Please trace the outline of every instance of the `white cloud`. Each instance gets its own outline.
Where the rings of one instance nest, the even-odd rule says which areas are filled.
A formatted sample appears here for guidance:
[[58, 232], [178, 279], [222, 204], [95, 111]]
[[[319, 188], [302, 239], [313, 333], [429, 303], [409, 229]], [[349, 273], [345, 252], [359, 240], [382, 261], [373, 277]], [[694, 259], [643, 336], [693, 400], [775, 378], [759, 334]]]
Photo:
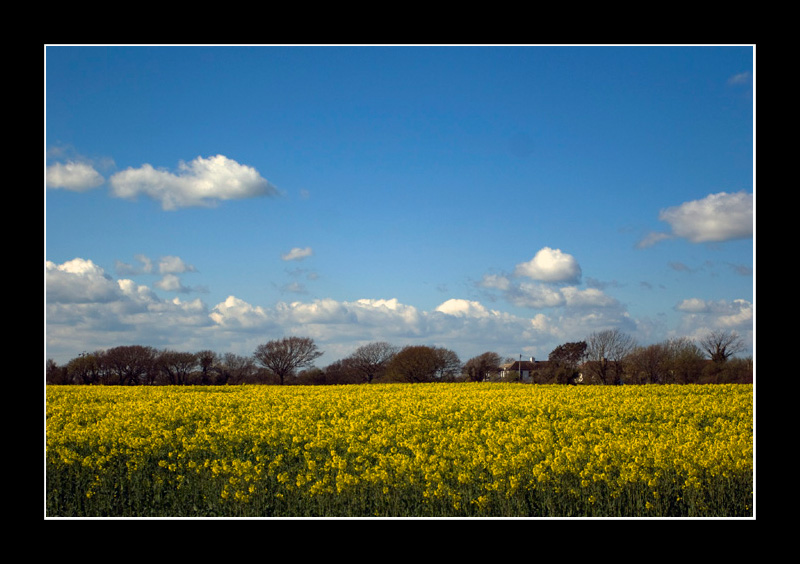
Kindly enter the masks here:
[[312, 255], [314, 253], [310, 247], [300, 248], [296, 247], [291, 249], [288, 253], [281, 255], [282, 260], [287, 261], [302, 260]]
[[66, 361], [80, 353], [127, 344], [144, 344], [154, 346], [182, 346], [190, 350], [200, 350], [208, 347], [205, 330], [213, 325], [205, 305], [199, 299], [187, 302], [176, 299], [162, 300], [150, 288], [128, 279], [115, 280], [90, 260], [77, 258], [59, 265], [46, 260], [45, 278], [46, 286], [46, 344], [48, 356]]
[[302, 335], [317, 339], [322, 343], [334, 343], [341, 345], [351, 342], [416, 338], [427, 334], [427, 314], [393, 299], [362, 299], [354, 301], [339, 301], [327, 298], [310, 301], [279, 302], [270, 308], [257, 307], [231, 295], [222, 303], [215, 306], [209, 317], [222, 329], [264, 333]]
[[[485, 325], [477, 332], [485, 339], [495, 330], [509, 343], [518, 343], [522, 352], [544, 358], [557, 346], [566, 342], [586, 339], [593, 331], [614, 328], [633, 333], [637, 331], [637, 325], [627, 312], [624, 305], [598, 287], [597, 281], [592, 281], [592, 287], [582, 288], [565, 282], [576, 281], [582, 277], [582, 271], [574, 257], [559, 250], [544, 246], [529, 262], [517, 265], [515, 275], [534, 279], [514, 280], [502, 275], [486, 275], [475, 286], [488, 290], [497, 290], [502, 298], [516, 307], [535, 310], [547, 310], [547, 313], [537, 312], [531, 317], [503, 317], [503, 322], [489, 330]], [[508, 331], [512, 328], [520, 333], [517, 337], [511, 336]], [[528, 346], [522, 346], [520, 339], [526, 339]], [[523, 327], [518, 322], [519, 318], [526, 320]]]
[[693, 243], [720, 242], [737, 239], [751, 238], [753, 234], [753, 194], [742, 191], [735, 193], [722, 192], [709, 195], [703, 199], [691, 201], [662, 210], [659, 215], [659, 219], [669, 224], [672, 230], [670, 234], [662, 233], [651, 233], [638, 243], [639, 248], [650, 246], [661, 240], [675, 237], [684, 238]]
[[693, 242], [717, 242], [732, 239], [753, 237], [753, 194], [742, 192], [731, 194], [722, 192], [717, 194], [712, 194], [701, 200], [687, 202], [679, 206], [663, 210], [658, 217], [671, 225], [674, 234], [679, 237], [683, 237]]
[[[349, 354], [360, 344], [382, 340], [398, 345], [423, 344], [448, 347], [457, 352], [463, 361], [490, 350], [504, 356], [522, 354], [544, 358], [560, 343], [584, 339], [593, 331], [613, 327], [634, 333], [637, 324], [617, 301], [595, 288], [561, 287], [528, 281], [510, 286], [503, 295], [524, 306], [557, 307], [551, 311], [519, 315], [488, 308], [479, 301], [460, 298], [447, 299], [429, 311], [393, 299], [362, 299], [344, 301], [327, 298], [308, 301], [279, 302], [269, 306], [254, 305], [232, 295], [210, 308], [199, 299], [188, 301], [158, 297], [159, 284], [151, 288], [126, 278], [115, 280], [90, 260], [78, 258], [61, 264], [46, 262], [47, 355], [63, 363], [80, 353], [129, 343], [196, 351], [206, 349], [250, 355], [258, 344], [285, 335], [311, 336], [327, 354], [320, 366]], [[689, 335], [694, 327], [729, 327], [741, 332], [752, 319], [752, 304], [746, 301], [720, 302], [688, 300], [677, 306], [684, 314], [684, 334]]]
[[71, 161], [66, 163], [56, 163], [49, 165], [46, 169], [46, 184], [48, 188], [53, 188], [57, 189], [61, 188], [73, 191], [80, 192], [86, 191], [97, 187], [103, 184], [105, 180], [102, 175], [95, 170], [91, 165], [84, 163]]
[[243, 199], [278, 194], [277, 189], [261, 176], [256, 169], [239, 163], [222, 155], [217, 155], [207, 158], [198, 157], [189, 163], [181, 162], [176, 173], [154, 168], [148, 164], [116, 173], [110, 179], [112, 195], [130, 200], [142, 195], [158, 200], [164, 210], [174, 210], [178, 208], [200, 206], [209, 207], [221, 200]]
[[715, 301], [696, 298], [682, 300], [676, 307], [677, 310], [683, 313], [695, 315], [704, 315], [711, 319], [716, 327], [734, 327], [752, 323], [753, 319], [753, 306], [751, 302], [741, 299], [736, 299], [732, 301], [721, 300]]
[[659, 232], [651, 232], [646, 235], [635, 245], [639, 248], [645, 248], [650, 247], [656, 244], [661, 241], [674, 238], [673, 236], [667, 233]]
[[478, 284], [478, 286], [485, 288], [503, 290], [508, 290], [511, 286], [511, 281], [506, 276], [493, 274], [486, 274]]
[[183, 284], [178, 276], [174, 274], [166, 274], [158, 281], [154, 283], [154, 286], [159, 289], [167, 291], [186, 293], [191, 291], [191, 289], [183, 285]]
[[736, 299], [727, 305], [726, 311], [718, 312], [717, 319], [718, 325], [725, 328], [731, 328], [744, 327], [748, 326], [752, 327], [754, 310], [751, 302], [741, 299]]
[[304, 294], [308, 293], [306, 286], [302, 283], [295, 281], [285, 284], [280, 288], [281, 292], [285, 292], [299, 294]]
[[518, 285], [510, 288], [505, 293], [505, 297], [513, 304], [521, 307], [534, 308], [552, 308], [562, 306], [566, 303], [565, 296], [559, 288], [544, 284], [527, 282], [523, 282]]
[[138, 254], [134, 256], [141, 266], [136, 266], [119, 261], [115, 262], [115, 269], [118, 275], [131, 276], [146, 274], [151, 274], [157, 272], [163, 277], [154, 283], [155, 288], [167, 291], [187, 293], [193, 291], [201, 291], [203, 290], [184, 286], [178, 275], [197, 271], [195, 267], [177, 256], [164, 256], [155, 261], [144, 255]]
[[561, 292], [564, 296], [566, 305], [570, 307], [582, 308], [593, 307], [605, 308], [619, 306], [619, 302], [598, 289], [594, 288], [580, 289], [573, 286], [562, 288]]
[[728, 85], [743, 85], [749, 84], [751, 79], [751, 75], [749, 71], [744, 71], [746, 72], [739, 73], [732, 76], [727, 81]]
[[[314, 338], [323, 350], [332, 348], [344, 357], [362, 343], [383, 340], [402, 346], [409, 344], [426, 344], [453, 348], [464, 361], [487, 350], [494, 350], [502, 355], [522, 353], [543, 358], [563, 341], [584, 339], [591, 330], [616, 326], [630, 329], [634, 324], [620, 307], [590, 308], [586, 304], [572, 312], [563, 312], [558, 318], [539, 313], [532, 317], [520, 316], [487, 308], [478, 301], [456, 298], [446, 300], [429, 312], [393, 299], [361, 299], [353, 301], [319, 299], [308, 302], [280, 302], [270, 308], [256, 307], [232, 296], [224, 302], [214, 307], [210, 316], [219, 327], [230, 330], [237, 329], [254, 334], [296, 334]], [[569, 292], [570, 299], [591, 302], [599, 298], [598, 292]]]
[[460, 317], [486, 317], [490, 315], [489, 311], [483, 305], [476, 301], [472, 301], [463, 299], [449, 299], [438, 306], [434, 310], [450, 315]]
[[[517, 265], [514, 274], [518, 277], [530, 278], [534, 280], [515, 281], [504, 275], [486, 274], [475, 286], [489, 290], [498, 290], [501, 296], [510, 303], [518, 307], [537, 309], [564, 308], [573, 310], [589, 308], [624, 311], [623, 306], [615, 299], [596, 287], [582, 289], [574, 285], [564, 285], [565, 282], [577, 282], [582, 276], [581, 267], [573, 256], [556, 249], [544, 247], [529, 261]], [[592, 281], [592, 286], [598, 286], [597, 281]]]
[[308, 303], [297, 301], [288, 304], [283, 302], [277, 304], [277, 312], [282, 319], [292, 324], [348, 324], [357, 322], [357, 311], [358, 305], [349, 304], [345, 302], [339, 302], [329, 298], [324, 299], [318, 299]]
[[117, 283], [123, 297], [127, 298], [132, 301], [142, 304], [149, 304], [157, 301], [158, 299], [149, 287], [135, 283], [133, 280], [127, 279], [119, 279]]
[[420, 332], [423, 315], [416, 307], [400, 303], [397, 299], [360, 299], [353, 303], [357, 309], [357, 318], [360, 322], [365, 323], [373, 327], [378, 327], [388, 320], [393, 324], [399, 333]]
[[125, 275], [132, 275], [144, 273], [151, 273], [153, 270], [153, 261], [148, 257], [138, 253], [134, 258], [141, 263], [141, 267], [136, 267], [130, 264], [119, 261], [116, 261], [115, 268], [118, 274]]
[[570, 308], [622, 308], [621, 304], [614, 298], [606, 294], [602, 290], [595, 288], [581, 289], [575, 286], [558, 287], [553, 285], [527, 282], [523, 282], [506, 290], [504, 294], [507, 300], [517, 306], [537, 309], [565, 307]]
[[226, 302], [213, 307], [211, 318], [222, 327], [231, 328], [238, 326], [260, 331], [269, 329], [287, 334], [301, 334], [318, 340], [321, 345], [331, 344], [341, 351], [351, 342], [353, 350], [358, 344], [372, 341], [385, 340], [399, 345], [414, 344], [425, 344], [451, 347], [461, 355], [479, 354], [494, 346], [519, 348], [541, 338], [541, 332], [536, 325], [543, 326], [543, 319], [530, 319], [490, 310], [478, 302], [461, 299], [449, 299], [430, 311], [424, 311], [394, 299], [361, 299], [353, 301], [339, 301], [331, 299], [320, 299], [309, 302], [281, 302], [269, 309], [258, 308], [230, 296]]
[[234, 296], [229, 296], [225, 301], [215, 306], [209, 316], [216, 324], [224, 327], [249, 329], [263, 327], [270, 321], [268, 314], [264, 308], [260, 307], [255, 307], [248, 303]]
[[729, 330], [737, 333], [746, 340], [752, 340], [754, 329], [754, 307], [752, 302], [743, 299], [725, 300], [705, 300], [697, 298], [684, 299], [674, 308], [683, 314], [681, 324], [677, 331], [682, 336], [693, 338], [701, 337], [710, 330]]
[[563, 252], [559, 249], [553, 249], [549, 247], [543, 247], [529, 262], [521, 263], [516, 266], [515, 275], [524, 276], [544, 282], [566, 282], [579, 280], [581, 273], [581, 269], [577, 261], [573, 256]]
[[106, 275], [104, 271], [90, 260], [76, 258], [59, 265], [46, 260], [46, 292], [47, 300], [65, 303], [76, 303], [109, 302], [119, 298], [119, 286], [112, 278]]
[[690, 299], [685, 299], [680, 303], [676, 306], [676, 310], [688, 313], [703, 313], [708, 311], [708, 307], [707, 303], [703, 300], [698, 298], [688, 298]]
[[180, 257], [174, 256], [164, 256], [159, 259], [158, 267], [160, 274], [177, 274], [196, 271], [195, 267], [183, 261]]
[[173, 275], [198, 271], [193, 265], [186, 263], [181, 257], [170, 255], [161, 257], [156, 261], [142, 254], [137, 254], [134, 258], [140, 263], [139, 267], [116, 260], [115, 267], [118, 274], [125, 275], [150, 274], [156, 272], [164, 275], [171, 274]]

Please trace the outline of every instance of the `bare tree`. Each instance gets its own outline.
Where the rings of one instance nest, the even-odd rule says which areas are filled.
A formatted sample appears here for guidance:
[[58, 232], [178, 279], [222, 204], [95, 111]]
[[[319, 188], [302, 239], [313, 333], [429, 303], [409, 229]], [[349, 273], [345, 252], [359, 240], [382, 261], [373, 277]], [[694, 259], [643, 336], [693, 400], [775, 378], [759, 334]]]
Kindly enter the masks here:
[[299, 372], [296, 377], [296, 383], [299, 385], [316, 385], [316, 386], [328, 384], [326, 371], [314, 366]]
[[334, 361], [325, 368], [325, 377], [326, 383], [333, 384], [354, 384], [363, 382], [363, 376], [356, 365], [356, 361], [351, 357], [346, 358]]
[[120, 346], [107, 350], [103, 355], [103, 361], [116, 376], [119, 385], [132, 385], [150, 382], [155, 377], [155, 360], [158, 352], [152, 347], [137, 345]]
[[398, 351], [398, 348], [386, 342], [374, 342], [357, 348], [353, 354], [349, 357], [350, 361], [349, 365], [351, 369], [358, 373], [363, 380], [370, 383], [385, 372], [386, 368], [391, 360]]
[[603, 384], [613, 383], [617, 384], [621, 383], [622, 363], [625, 358], [633, 349], [636, 345], [635, 341], [628, 335], [615, 328], [593, 333], [588, 339], [586, 352], [592, 368]]
[[68, 366], [60, 366], [52, 359], [47, 359], [46, 364], [46, 384], [61, 385], [72, 384], [73, 380], [68, 370]]
[[196, 354], [169, 350], [164, 350], [158, 356], [156, 360], [156, 365], [165, 378], [168, 384], [173, 385], [184, 385], [188, 383], [189, 377], [198, 364], [198, 358]]
[[705, 361], [702, 350], [691, 340], [685, 337], [669, 339], [665, 345], [669, 352], [669, 362], [670, 366], [667, 379], [669, 383], [678, 383], [685, 384], [699, 381]]
[[242, 384], [248, 382], [254, 377], [256, 369], [254, 362], [251, 358], [237, 355], [233, 353], [225, 353], [221, 361], [218, 366], [218, 384]]
[[205, 385], [212, 383], [212, 378], [219, 362], [219, 357], [214, 351], [208, 350], [202, 350], [196, 354], [200, 368], [200, 384]]
[[745, 343], [736, 332], [726, 331], [712, 331], [708, 334], [699, 340], [700, 347], [708, 354], [711, 360], [718, 364], [722, 364], [726, 362], [729, 357], [741, 351], [745, 350]]
[[650, 383], [654, 384], [665, 383], [668, 379], [670, 367], [670, 351], [667, 345], [662, 343], [657, 343], [646, 346], [637, 347], [632, 351], [628, 357], [628, 374], [634, 383], [641, 384], [646, 384]]
[[102, 352], [88, 353], [84, 352], [69, 361], [66, 367], [71, 381], [78, 384], [85, 384], [89, 385], [102, 383], [103, 370], [101, 358]]
[[437, 368], [435, 378], [440, 381], [449, 381], [454, 380], [461, 372], [462, 364], [456, 352], [443, 347], [434, 347], [434, 351], [437, 359]]
[[258, 346], [254, 354], [255, 360], [263, 366], [278, 376], [281, 386], [285, 383], [286, 378], [294, 375], [297, 369], [311, 366], [315, 360], [323, 354], [311, 338], [293, 336], [271, 341]]

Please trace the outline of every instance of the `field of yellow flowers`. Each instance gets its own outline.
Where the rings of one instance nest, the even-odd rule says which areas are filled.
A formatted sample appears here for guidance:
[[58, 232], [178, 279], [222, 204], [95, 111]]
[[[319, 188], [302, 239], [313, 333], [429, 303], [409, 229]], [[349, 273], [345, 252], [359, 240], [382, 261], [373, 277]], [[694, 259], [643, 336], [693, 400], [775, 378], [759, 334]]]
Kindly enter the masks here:
[[748, 517], [753, 515], [753, 385], [619, 386], [545, 386], [502, 383], [348, 385], [344, 386], [122, 387], [48, 386], [46, 392], [46, 517], [95, 516], [218, 516], [222, 517], [363, 516], [477, 516], [623, 516], [711, 516]]

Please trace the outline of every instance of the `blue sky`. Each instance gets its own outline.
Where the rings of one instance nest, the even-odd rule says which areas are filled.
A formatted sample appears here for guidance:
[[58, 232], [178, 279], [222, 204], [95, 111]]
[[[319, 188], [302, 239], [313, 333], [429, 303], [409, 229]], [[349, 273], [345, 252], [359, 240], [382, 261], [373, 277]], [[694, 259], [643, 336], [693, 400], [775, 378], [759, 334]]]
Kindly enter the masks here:
[[446, 346], [465, 360], [486, 351], [544, 359], [560, 343], [585, 339], [595, 331], [617, 327], [645, 345], [675, 337], [696, 338], [713, 329], [732, 330], [752, 342], [754, 323], [754, 48], [747, 46], [48, 46], [45, 50], [45, 202], [46, 356], [63, 363], [83, 352], [134, 343], [194, 352], [204, 349], [250, 355], [258, 344], [287, 335], [310, 336], [325, 352], [319, 366], [350, 354], [357, 346], [373, 341]]

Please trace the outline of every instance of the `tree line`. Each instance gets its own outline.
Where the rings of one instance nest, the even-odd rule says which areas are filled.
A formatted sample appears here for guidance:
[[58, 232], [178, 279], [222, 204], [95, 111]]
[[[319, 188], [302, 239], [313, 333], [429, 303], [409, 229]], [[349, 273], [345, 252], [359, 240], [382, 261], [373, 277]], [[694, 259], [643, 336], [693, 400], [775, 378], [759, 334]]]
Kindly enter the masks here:
[[[519, 381], [524, 373], [508, 369], [515, 361], [489, 351], [462, 362], [454, 351], [443, 347], [420, 345], [398, 347], [382, 341], [359, 346], [351, 355], [319, 369], [314, 362], [323, 354], [311, 338], [290, 336], [262, 344], [249, 356], [205, 350], [191, 353], [140, 345], [126, 345], [79, 355], [61, 366], [49, 358], [46, 363], [46, 383], [57, 385], [236, 385], [247, 384], [304, 385], [329, 385], [381, 383]], [[629, 336], [615, 329], [593, 333], [586, 340], [561, 344], [550, 353], [547, 360], [524, 363], [531, 376], [523, 381], [536, 384], [573, 384], [606, 385], [633, 384], [752, 383], [753, 365], [752, 357], [740, 358], [734, 356], [745, 349], [744, 342], [735, 332], [712, 332], [696, 343], [684, 337], [641, 347]]]

